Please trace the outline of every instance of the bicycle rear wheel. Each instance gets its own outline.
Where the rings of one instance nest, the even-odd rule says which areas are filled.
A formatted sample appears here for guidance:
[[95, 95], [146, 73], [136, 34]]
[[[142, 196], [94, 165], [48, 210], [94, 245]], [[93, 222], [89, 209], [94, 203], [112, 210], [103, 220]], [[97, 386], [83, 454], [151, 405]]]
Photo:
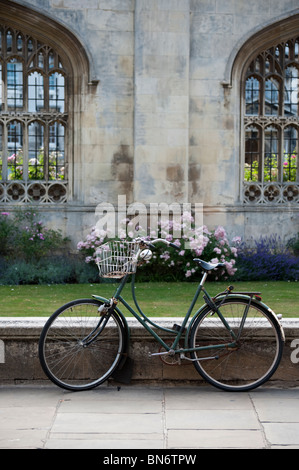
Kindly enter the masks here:
[[[198, 316], [191, 330], [190, 339], [190, 348], [211, 346], [210, 348], [191, 353], [194, 365], [201, 376], [211, 384], [223, 390], [236, 391], [246, 391], [258, 387], [267, 381], [277, 369], [282, 356], [284, 339], [278, 322], [268, 310], [256, 302], [252, 300], [243, 329], [238, 340], [233, 344], [232, 336], [224, 326], [217, 314], [212, 312], [208, 307]], [[220, 308], [221, 312], [233, 331], [237, 336], [240, 330], [241, 319], [249, 300], [242, 298], [228, 298]], [[230, 344], [230, 346], [218, 346], [218, 345]]]
[[110, 317], [100, 316], [98, 309], [101, 303], [92, 299], [80, 299], [66, 304], [59, 309], [48, 319], [41, 333], [39, 344], [39, 357], [42, 368], [50, 380], [57, 385], [68, 390], [78, 391], [91, 389], [101, 384], [111, 376], [118, 366], [125, 349], [125, 333], [123, 325], [118, 315], [113, 312]]

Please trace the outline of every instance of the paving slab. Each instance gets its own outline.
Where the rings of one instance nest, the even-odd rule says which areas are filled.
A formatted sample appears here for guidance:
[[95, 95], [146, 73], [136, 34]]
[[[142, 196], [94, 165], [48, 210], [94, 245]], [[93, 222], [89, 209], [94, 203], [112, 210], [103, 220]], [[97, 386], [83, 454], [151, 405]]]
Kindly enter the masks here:
[[265, 442], [262, 433], [258, 430], [236, 430], [228, 429], [224, 431], [223, 429], [212, 430], [208, 429], [186, 430], [183, 431], [170, 429], [168, 433], [168, 448], [171, 449], [261, 449], [265, 448]]
[[181, 387], [175, 388], [168, 388], [164, 390], [165, 398], [165, 403], [166, 409], [195, 410], [208, 409], [215, 410], [219, 409], [223, 410], [228, 409], [247, 409], [252, 410], [252, 403], [249, 394], [237, 393], [238, 392], [226, 393], [207, 387], [202, 387], [199, 394], [199, 387]]
[[[52, 385], [0, 386], [0, 449], [98, 449], [104, 452], [109, 450], [109, 459], [116, 452], [127, 452], [132, 449], [156, 452], [176, 449], [184, 453], [188, 449], [193, 452], [197, 449], [290, 449], [299, 448], [299, 388], [290, 389], [262, 388], [249, 392], [236, 393], [224, 392], [208, 386], [147, 386], [143, 384], [139, 386], [102, 386], [86, 392], [68, 392]], [[141, 464], [147, 463], [142, 459]]]
[[268, 422], [264, 424], [265, 433], [272, 447], [280, 446], [291, 446], [299, 448], [299, 423], [291, 423], [289, 422], [287, 423]]
[[259, 429], [260, 425], [258, 419], [253, 410], [232, 410], [209, 409], [205, 410], [170, 410], [166, 415], [166, 425], [167, 429], [179, 429], [183, 430], [192, 429], [211, 429], [218, 430], [222, 429], [226, 430], [231, 429]]

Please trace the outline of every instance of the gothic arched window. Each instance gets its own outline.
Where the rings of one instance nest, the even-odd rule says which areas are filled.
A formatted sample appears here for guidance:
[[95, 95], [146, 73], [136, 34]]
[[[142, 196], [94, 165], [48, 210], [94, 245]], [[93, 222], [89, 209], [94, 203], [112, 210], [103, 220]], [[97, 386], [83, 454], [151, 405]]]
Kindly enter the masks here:
[[280, 42], [265, 50], [261, 50], [251, 62], [246, 71], [243, 94], [244, 100], [244, 140], [245, 146], [244, 177], [244, 203], [299, 203], [299, 166], [298, 143], [299, 119], [299, 37], [291, 37], [286, 41]]
[[59, 55], [51, 46], [30, 35], [9, 26], [0, 26], [0, 202], [65, 202], [67, 193], [67, 168], [66, 141], [68, 129], [68, 90], [67, 85], [69, 76]]

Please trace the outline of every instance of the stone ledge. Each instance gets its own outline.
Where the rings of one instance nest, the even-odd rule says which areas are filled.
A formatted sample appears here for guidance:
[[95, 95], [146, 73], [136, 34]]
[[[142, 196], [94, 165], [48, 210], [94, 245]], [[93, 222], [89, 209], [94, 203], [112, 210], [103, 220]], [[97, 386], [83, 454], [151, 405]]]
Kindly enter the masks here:
[[[38, 341], [43, 326], [47, 320], [47, 317], [0, 317], [0, 384], [8, 383], [48, 381], [41, 368], [38, 356]], [[176, 382], [186, 382], [203, 381], [196, 371], [192, 363], [187, 363], [180, 366], [169, 366], [162, 362], [159, 357], [149, 357], [149, 352], [158, 352], [159, 346], [142, 326], [133, 318], [126, 318], [131, 331], [130, 350], [129, 354], [133, 361], [132, 381], [155, 382], [165, 381]], [[284, 384], [291, 386], [299, 386], [299, 364], [291, 361], [291, 353], [299, 362], [299, 318], [281, 320], [285, 332], [286, 340], [283, 357], [279, 368], [270, 382]], [[160, 318], [152, 319], [167, 328], [171, 328], [174, 323], [181, 324], [182, 318]], [[292, 341], [298, 338], [298, 343], [292, 346]], [[161, 338], [167, 338], [167, 333], [163, 333]], [[298, 347], [298, 353], [295, 352]]]

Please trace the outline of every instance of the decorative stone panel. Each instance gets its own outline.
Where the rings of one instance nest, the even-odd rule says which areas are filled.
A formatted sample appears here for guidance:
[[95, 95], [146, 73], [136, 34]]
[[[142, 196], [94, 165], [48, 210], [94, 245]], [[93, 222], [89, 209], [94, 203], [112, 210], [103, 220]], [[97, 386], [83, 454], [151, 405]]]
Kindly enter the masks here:
[[6, 202], [9, 203], [31, 202], [36, 203], [67, 203], [67, 182], [27, 182], [15, 181], [13, 182], [0, 184], [0, 203]]
[[286, 203], [299, 204], [299, 184], [293, 183], [279, 183], [273, 182], [269, 183], [249, 182], [243, 182], [243, 202], [246, 204], [281, 204]]

